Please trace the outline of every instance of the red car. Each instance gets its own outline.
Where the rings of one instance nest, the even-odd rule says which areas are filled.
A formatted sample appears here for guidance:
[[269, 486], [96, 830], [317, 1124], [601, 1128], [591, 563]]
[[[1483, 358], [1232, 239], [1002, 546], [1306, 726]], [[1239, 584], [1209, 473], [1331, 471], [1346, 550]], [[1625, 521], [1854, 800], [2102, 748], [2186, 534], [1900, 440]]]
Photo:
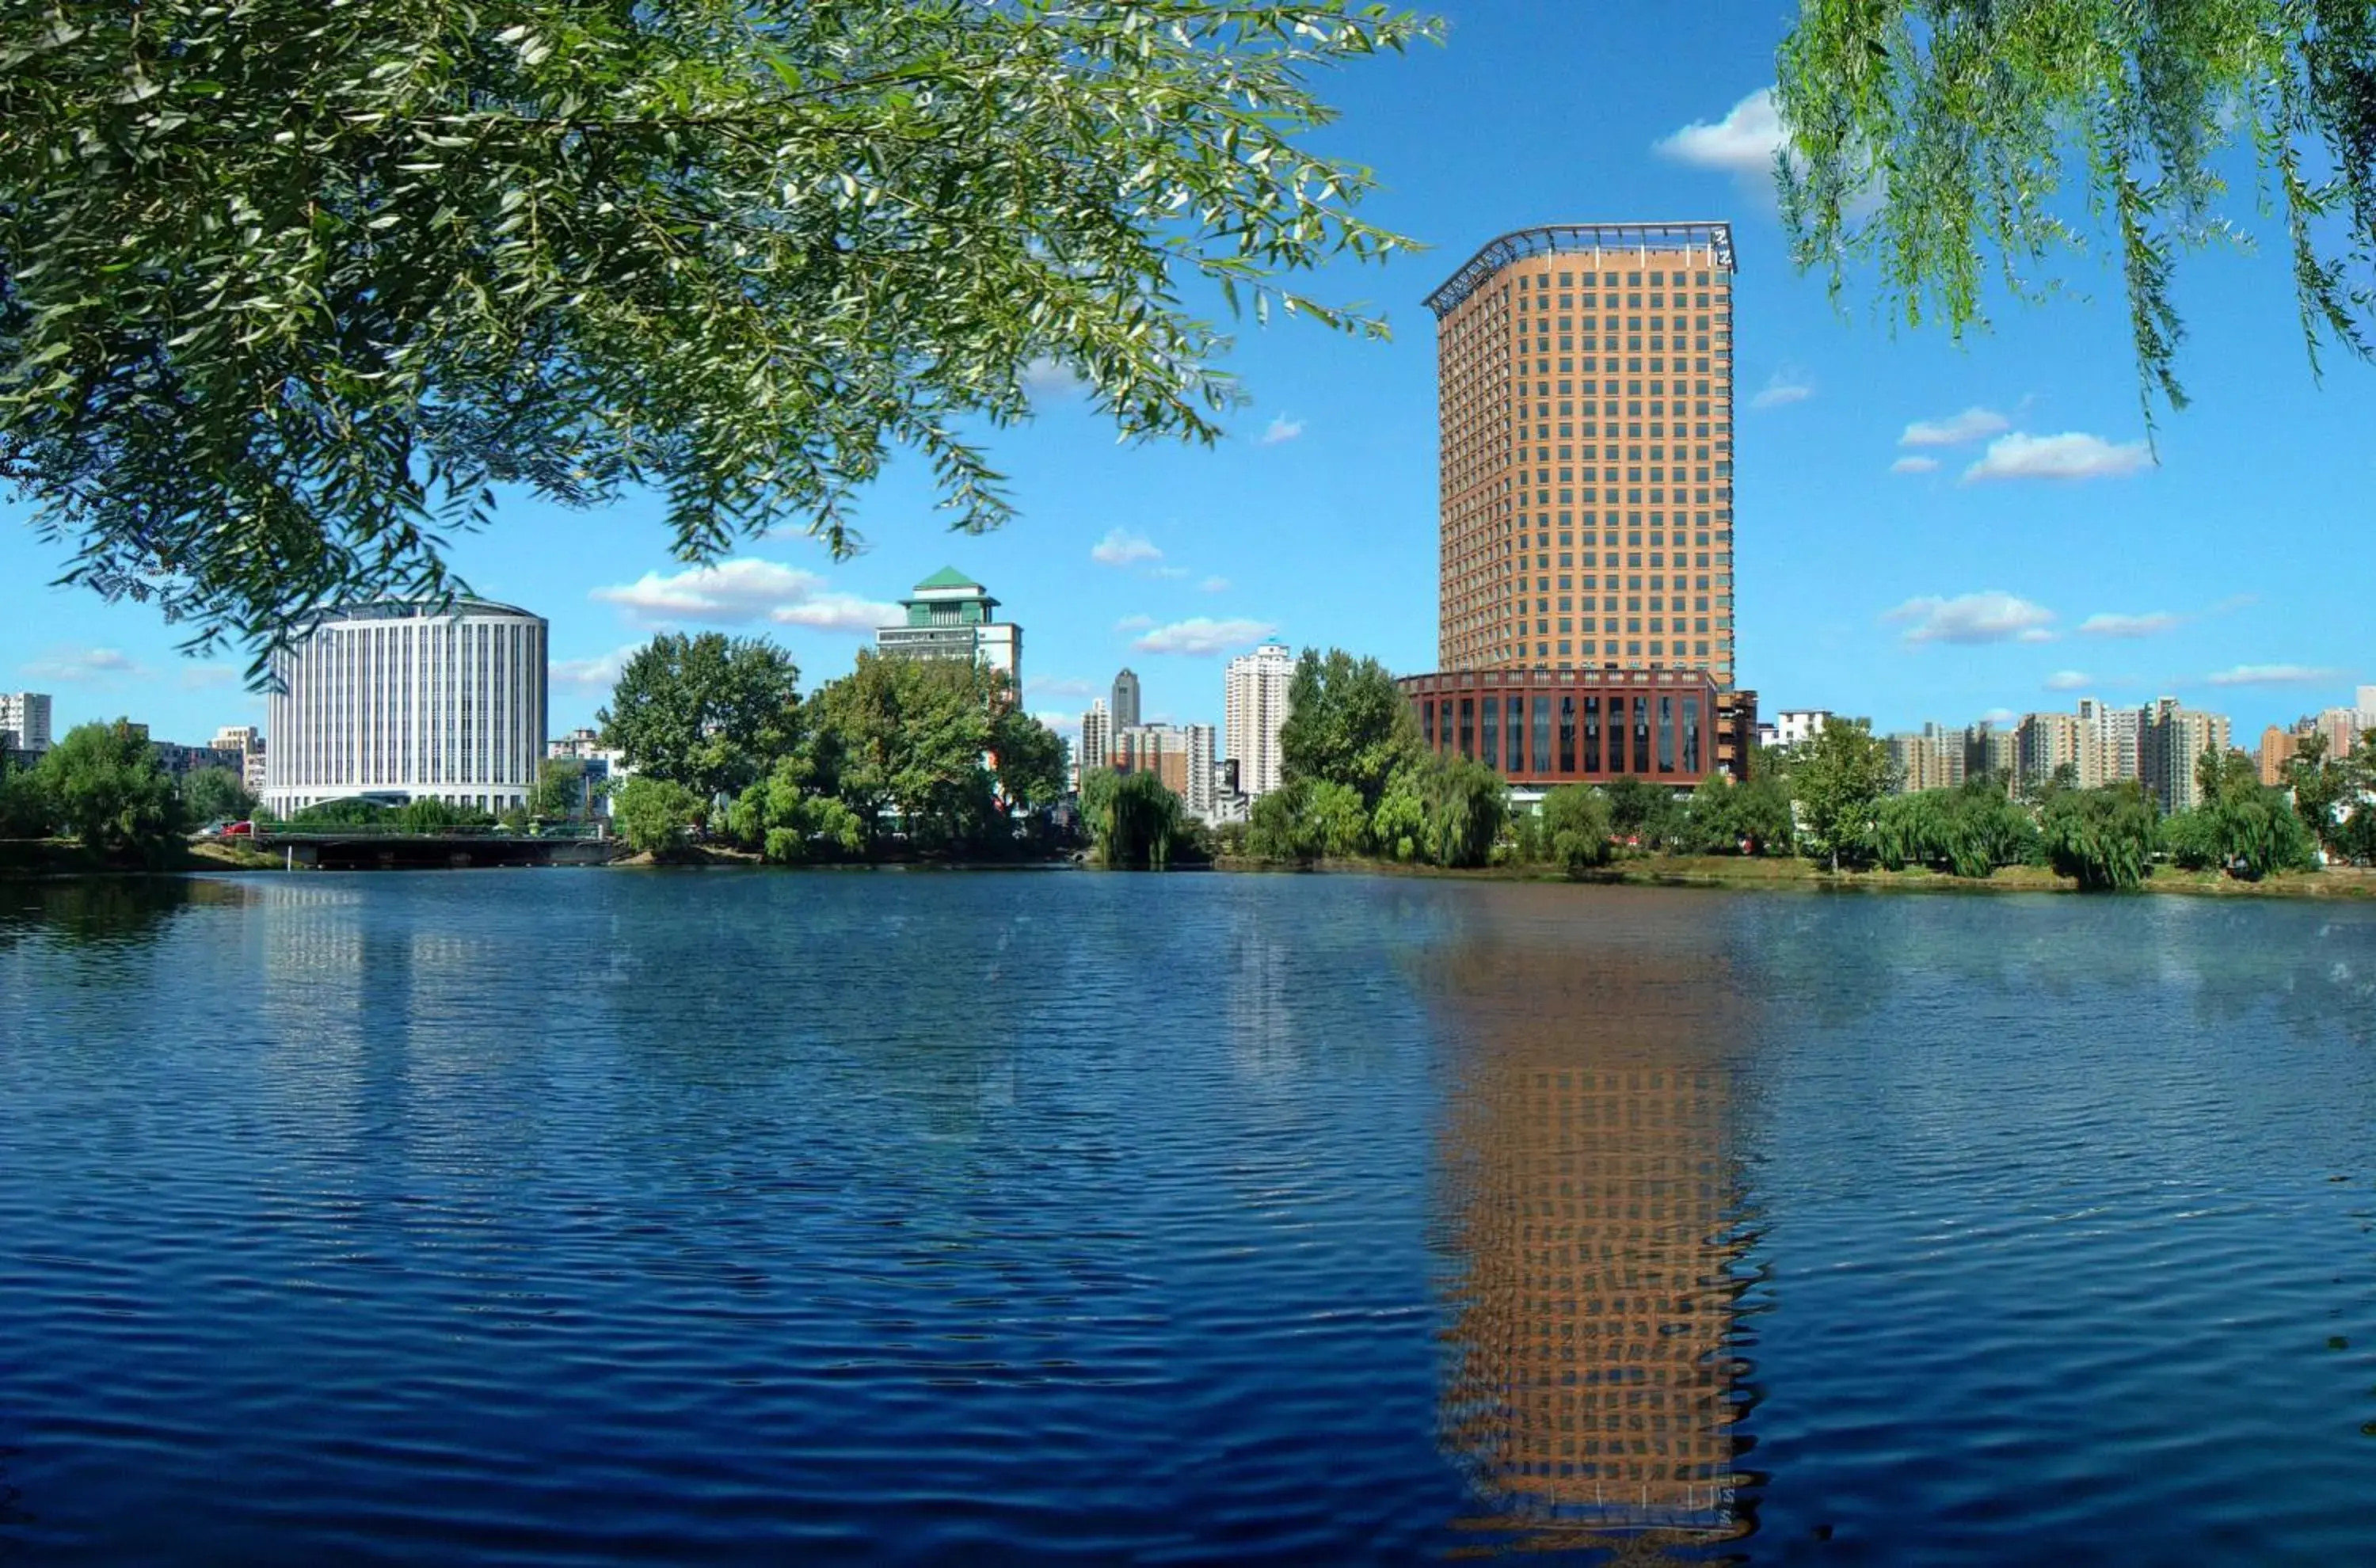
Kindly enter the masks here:
[[220, 837], [225, 837], [254, 836], [255, 826], [253, 821], [241, 821], [230, 824], [223, 827]]

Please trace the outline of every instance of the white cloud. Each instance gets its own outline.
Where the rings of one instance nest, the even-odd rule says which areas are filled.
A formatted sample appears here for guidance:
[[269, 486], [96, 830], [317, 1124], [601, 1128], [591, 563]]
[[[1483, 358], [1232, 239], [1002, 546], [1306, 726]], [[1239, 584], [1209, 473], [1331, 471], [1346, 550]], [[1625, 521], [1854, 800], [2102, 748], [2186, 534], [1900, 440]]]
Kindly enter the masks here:
[[1079, 712], [1057, 712], [1031, 710], [1029, 716], [1051, 731], [1075, 740], [1078, 739], [1083, 714]]
[[1305, 431], [1304, 422], [1291, 419], [1282, 412], [1274, 417], [1265, 431], [1257, 439], [1260, 445], [1272, 445], [1294, 440]]
[[1980, 715], [1981, 721], [1996, 726], [2010, 724], [2018, 719], [2019, 715], [2010, 708], [1997, 707], [1989, 710]]
[[1050, 359], [1036, 359], [1027, 364], [1020, 376], [1021, 386], [1028, 398], [1042, 400], [1059, 400], [1075, 396], [1086, 390], [1088, 384], [1069, 367]]
[[607, 691], [615, 686], [625, 663], [646, 645], [639, 642], [623, 646], [606, 654], [588, 659], [552, 660], [548, 667], [549, 684], [589, 690]]
[[778, 624], [863, 635], [899, 619], [898, 606], [828, 589], [822, 576], [778, 563], [753, 558], [735, 558], [667, 576], [649, 572], [633, 584], [594, 589], [589, 598], [619, 605], [634, 622], [656, 625], [695, 624], [718, 625]]
[[2001, 590], [1990, 590], [1953, 598], [1925, 597], [1914, 599], [1884, 614], [1883, 621], [1907, 623], [1904, 637], [1908, 644], [1940, 642], [1961, 645], [1979, 645], [2011, 641], [2036, 642], [2050, 641], [2053, 634], [2046, 629], [2055, 616], [2043, 607]]
[[2262, 665], [2239, 665], [2205, 676], [2208, 683], [2216, 686], [2275, 685], [2311, 685], [2339, 683], [2345, 679], [2345, 672], [2337, 669], [2288, 664], [2265, 664]]
[[2044, 688], [2050, 691], [2062, 692], [2081, 690], [2094, 683], [2094, 678], [2084, 671], [2067, 670], [2049, 674], [2043, 683]]
[[1698, 168], [1729, 173], [1745, 187], [1767, 186], [1784, 137], [1771, 87], [1756, 90], [1737, 102], [1719, 121], [1693, 123], [1655, 143], [1654, 151], [1663, 157]]
[[1216, 593], [1228, 591], [1232, 585], [1230, 579], [1225, 576], [1215, 575], [1206, 577], [1198, 585], [1202, 592]]
[[1815, 390], [1804, 378], [1791, 372], [1777, 370], [1769, 379], [1765, 386], [1752, 397], [1750, 403], [1751, 409], [1760, 410], [1785, 406], [1805, 400], [1812, 397]]
[[1272, 634], [1277, 628], [1273, 624], [1247, 619], [1216, 620], [1205, 617], [1194, 617], [1168, 624], [1149, 627], [1132, 644], [1135, 649], [1146, 653], [1213, 657], [1253, 644]]
[[1991, 442], [1985, 455], [1964, 472], [1964, 483], [2009, 479], [2083, 480], [2129, 475], [2153, 465], [2151, 452], [2145, 442], [2113, 444], [2091, 434], [2067, 433], [2048, 437], [2013, 432]]
[[1937, 459], [1925, 456], [1909, 455], [1898, 458], [1892, 464], [1890, 471], [1894, 473], [1906, 474], [1925, 473], [1934, 471], [1940, 466]]
[[1974, 406], [1948, 418], [1936, 421], [1919, 421], [1907, 424], [1899, 439], [1899, 445], [1908, 446], [1945, 446], [1960, 445], [2001, 434], [2011, 428], [2006, 416], [1984, 407]]
[[240, 679], [241, 671], [232, 665], [208, 663], [185, 666], [179, 674], [178, 683], [183, 689], [193, 691], [216, 688], [234, 683]]
[[109, 647], [73, 648], [57, 647], [42, 657], [21, 666], [23, 673], [36, 680], [68, 684], [84, 683], [113, 685], [122, 681], [148, 678], [153, 672], [122, 650]]
[[1090, 559], [1100, 564], [1121, 567], [1145, 562], [1160, 561], [1163, 552], [1144, 537], [1118, 527], [1110, 531], [1090, 552]]
[[2097, 613], [2089, 617], [2076, 628], [2079, 635], [2127, 638], [2145, 637], [2175, 630], [2183, 624], [2183, 617], [2165, 611], [2141, 614]]
[[1076, 678], [1049, 677], [1036, 677], [1026, 681], [1026, 693], [1063, 696], [1086, 697], [1097, 695], [1101, 691], [1093, 682]]

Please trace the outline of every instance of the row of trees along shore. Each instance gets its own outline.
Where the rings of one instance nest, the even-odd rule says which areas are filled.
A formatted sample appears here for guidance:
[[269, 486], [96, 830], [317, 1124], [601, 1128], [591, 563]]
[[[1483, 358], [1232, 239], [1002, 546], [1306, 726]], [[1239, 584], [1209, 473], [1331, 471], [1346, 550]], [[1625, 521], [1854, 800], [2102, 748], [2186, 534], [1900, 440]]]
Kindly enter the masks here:
[[[2207, 754], [2197, 763], [2201, 804], [2168, 816], [2135, 780], [2081, 790], [2068, 768], [2026, 790], [1999, 777], [1979, 776], [1956, 788], [1897, 794], [1887, 748], [1861, 721], [1835, 721], [1800, 746], [1761, 754], [1748, 779], [1712, 776], [1685, 796], [1641, 778], [1550, 789], [1537, 811], [1513, 811], [1503, 779], [1485, 763], [1428, 752], [1391, 674], [1374, 659], [1306, 650], [1299, 663], [1280, 738], [1282, 787], [1255, 802], [1249, 822], [1221, 830], [1222, 852], [1276, 863], [1367, 859], [1452, 868], [1532, 864], [1581, 872], [1623, 857], [1662, 855], [1804, 856], [1834, 871], [1921, 868], [1975, 880], [2014, 864], [2046, 867], [2090, 890], [2136, 887], [2162, 858], [2188, 870], [2217, 869], [2243, 880], [2316, 867], [2319, 853], [2350, 863], [2376, 861], [2376, 730], [2363, 734], [2348, 756], [2331, 759], [2315, 738], [2287, 766], [2287, 788], [2265, 787], [2243, 754]], [[1100, 785], [1098, 808], [1085, 799], [1085, 819], [1110, 864], [1163, 864], [1148, 849], [1179, 816], [1177, 802], [1150, 779]]]
[[12, 766], [0, 754], [0, 840], [74, 839], [89, 853], [109, 863], [152, 865], [171, 863], [193, 826], [246, 816], [255, 804], [238, 775], [222, 768], [197, 769], [177, 779], [167, 771], [144, 732], [126, 719], [77, 725], [30, 766]]
[[1062, 847], [1050, 811], [1065, 792], [1063, 742], [1017, 707], [1004, 675], [967, 661], [885, 659], [861, 651], [852, 672], [801, 696], [796, 668], [783, 649], [765, 640], [712, 634], [658, 636], [629, 659], [598, 719], [604, 744], [620, 749], [633, 774], [612, 792], [612, 820], [631, 848], [667, 855], [696, 830], [781, 863], [924, 856], [986, 860], [1047, 854]]

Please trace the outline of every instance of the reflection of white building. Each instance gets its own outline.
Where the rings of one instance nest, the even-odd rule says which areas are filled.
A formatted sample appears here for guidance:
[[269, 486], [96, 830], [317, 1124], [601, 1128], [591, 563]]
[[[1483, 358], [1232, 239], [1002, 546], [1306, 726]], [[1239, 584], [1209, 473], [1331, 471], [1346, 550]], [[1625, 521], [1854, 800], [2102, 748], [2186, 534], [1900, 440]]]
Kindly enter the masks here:
[[335, 608], [322, 612], [292, 646], [274, 657], [264, 797], [267, 809], [286, 814], [320, 802], [368, 794], [437, 799], [496, 813], [525, 802], [536, 782], [546, 734], [548, 627], [545, 620], [517, 608], [475, 600], [457, 600], [450, 606], [388, 601]]
[[1018, 697], [1021, 691], [1020, 661], [1022, 633], [1018, 624], [994, 619], [999, 603], [984, 588], [950, 567], [921, 582], [902, 602], [906, 622], [876, 629], [876, 652], [886, 657], [971, 659], [1003, 673]]

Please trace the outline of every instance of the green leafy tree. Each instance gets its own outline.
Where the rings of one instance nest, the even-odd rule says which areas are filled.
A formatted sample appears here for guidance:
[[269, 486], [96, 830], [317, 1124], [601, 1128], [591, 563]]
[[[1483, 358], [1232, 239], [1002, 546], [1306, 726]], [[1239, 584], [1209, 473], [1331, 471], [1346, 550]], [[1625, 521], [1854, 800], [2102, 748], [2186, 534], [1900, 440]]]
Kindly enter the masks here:
[[1066, 786], [1066, 749], [1063, 737], [1011, 703], [998, 712], [992, 722], [992, 742], [998, 790], [1009, 813], [1040, 813], [1063, 799]]
[[1835, 718], [1792, 751], [1788, 777], [1800, 826], [1811, 854], [1837, 873], [1843, 855], [1858, 853], [1870, 838], [1879, 804], [1895, 778], [1886, 745], [1873, 735], [1865, 720]]
[[1446, 867], [1473, 867], [1488, 864], [1509, 813], [1507, 786], [1500, 774], [1485, 763], [1472, 759], [1437, 755], [1425, 758], [1419, 770], [1420, 791], [1425, 809], [1424, 858], [1434, 864]]
[[1686, 811], [1671, 790], [1637, 777], [1626, 776], [1611, 781], [1606, 788], [1611, 830], [1621, 840], [1632, 840], [1642, 853], [1656, 853], [1670, 846], [1686, 832]]
[[[1798, 23], [1780, 52], [1776, 103], [1788, 139], [1779, 160], [1782, 208], [1799, 264], [1829, 268], [1836, 290], [1844, 265], [1871, 263], [1884, 304], [1911, 325], [1940, 321], [1956, 335], [1983, 321], [1991, 267], [2013, 296], [2034, 300], [2053, 292], [2046, 258], [2087, 244], [2078, 210], [2107, 229], [2127, 294], [2129, 329], [2146, 390], [2184, 407], [2175, 360], [2184, 333], [2173, 293], [2180, 254], [2228, 237], [2227, 165], [2240, 148], [2259, 161], [2260, 190], [2278, 209], [2312, 366], [2325, 339], [2364, 357], [2372, 297], [2361, 279], [2376, 235], [2376, 11], [2358, 0], [2181, 0], [2148, 6], [2097, 0], [1985, 4], [1956, 0], [1801, 0]], [[2074, 175], [2082, 203], [2061, 190]]]
[[1309, 861], [1324, 851], [1313, 831], [1313, 822], [1305, 807], [1313, 785], [1306, 778], [1286, 779], [1281, 788], [1256, 799], [1250, 809], [1247, 837], [1247, 852], [1260, 859], [1277, 861]]
[[1794, 835], [1791, 800], [1783, 778], [1772, 771], [1762, 769], [1729, 789], [1728, 803], [1732, 826], [1752, 854], [1789, 853], [1793, 848]]
[[2240, 880], [2257, 881], [2277, 871], [2314, 869], [2318, 841], [2281, 790], [2262, 785], [2251, 759], [2233, 752], [2224, 754], [2207, 752], [2198, 762], [2198, 780], [2204, 799], [2197, 806], [2172, 815], [2165, 825], [2165, 842], [2173, 861], [2189, 869], [2223, 869]]
[[1599, 790], [1583, 785], [1565, 785], [1548, 790], [1540, 805], [1547, 852], [1552, 862], [1571, 872], [1605, 864], [1610, 857], [1611, 815], [1608, 798]]
[[1303, 145], [1332, 116], [1311, 85], [1323, 69], [1425, 36], [1428, 23], [1335, 0], [1129, 0], [989, 5], [964, 0], [683, 0], [665, 6], [537, 0], [460, 6], [406, 0], [161, 0], [112, 6], [24, 3], [0, 16], [0, 466], [73, 553], [69, 577], [108, 595], [151, 595], [196, 633], [268, 634], [319, 601], [443, 585], [442, 540], [491, 516], [496, 485], [573, 505], [602, 504], [637, 486], [661, 495], [678, 555], [709, 560], [742, 536], [794, 526], [854, 548], [849, 503], [897, 446], [921, 450], [960, 527], [980, 530], [1007, 516], [999, 479], [969, 432], [1023, 419], [1035, 367], [1069, 371], [1125, 435], [1214, 438], [1235, 387], [1211, 365], [1228, 332], [1182, 303], [1186, 281], [1360, 334], [1382, 326], [1285, 291], [1282, 281], [1340, 253], [1376, 258], [1408, 243], [1353, 216], [1372, 176]]
[[37, 769], [12, 765], [5, 754], [0, 754], [0, 838], [40, 838], [48, 837], [57, 826], [57, 811]]
[[1349, 786], [1359, 796], [1364, 811], [1373, 811], [1396, 768], [1420, 754], [1421, 744], [1408, 701], [1396, 686], [1391, 673], [1374, 659], [1357, 659], [1341, 649], [1332, 649], [1325, 656], [1313, 648], [1303, 651], [1289, 687], [1288, 715], [1278, 736], [1283, 776]]
[[991, 824], [1004, 821], [994, 803], [992, 774], [985, 763], [1004, 698], [1003, 677], [968, 661], [881, 658], [861, 650], [852, 673], [818, 689], [805, 709], [814, 732], [808, 746], [821, 792], [835, 794], [861, 820], [869, 847], [879, 847], [895, 818], [916, 848], [937, 851], [964, 850], [987, 844]]
[[807, 758], [796, 755], [779, 759], [766, 778], [746, 789], [729, 810], [729, 831], [735, 841], [774, 863], [793, 864], [859, 855], [866, 847], [863, 826], [857, 814], [839, 800], [813, 790], [814, 769]]
[[706, 634], [659, 636], [629, 659], [599, 720], [603, 744], [623, 750], [627, 765], [638, 773], [685, 786], [706, 799], [739, 791], [794, 747], [799, 736], [798, 671], [783, 649], [765, 640]]
[[1089, 821], [1101, 862], [1111, 868], [1166, 870], [1184, 837], [1182, 806], [1178, 797], [1152, 773], [1112, 774], [1113, 782], [1098, 792], [1097, 815]]
[[1324, 778], [1314, 780], [1306, 795], [1303, 809], [1309, 823], [1309, 840], [1316, 844], [1322, 855], [1341, 859], [1360, 857], [1368, 848], [1371, 814], [1356, 787]]
[[45, 754], [37, 767], [41, 789], [57, 820], [89, 850], [112, 857], [133, 855], [156, 861], [185, 826], [182, 802], [145, 734], [123, 719], [113, 724], [92, 723], [77, 726]]
[[576, 758], [550, 758], [540, 764], [537, 782], [530, 793], [529, 810], [532, 815], [548, 820], [571, 820], [584, 815], [589, 805], [586, 764]]
[[2321, 846], [2332, 845], [2339, 830], [2338, 806], [2352, 791], [2352, 770], [2347, 760], [2328, 756], [2328, 736], [2321, 731], [2301, 738], [2297, 754], [2284, 764], [2283, 776], [2291, 791], [2294, 810]]
[[1420, 857], [1426, 840], [1426, 804], [1419, 779], [1422, 763], [1416, 759], [1396, 769], [1372, 814], [1370, 839], [1379, 854], [1398, 861], [1408, 861]]
[[620, 835], [635, 851], [663, 855], [682, 846], [686, 830], [701, 820], [707, 802], [691, 790], [671, 780], [639, 775], [624, 780], [614, 796], [612, 814]]
[[1985, 879], [1999, 866], [2020, 863], [2043, 854], [2037, 829], [2027, 810], [2008, 797], [2001, 780], [1984, 775], [1958, 787], [1886, 797], [1875, 810], [1868, 846], [1882, 865], [1895, 871], [1912, 865], [1940, 868], [1965, 878]]
[[495, 821], [491, 814], [473, 808], [459, 806], [434, 797], [424, 796], [412, 799], [393, 813], [393, 823], [404, 832], [417, 834], [434, 834], [458, 827], [490, 826]]
[[2048, 862], [2057, 874], [2076, 879], [2083, 891], [2131, 890], [2143, 885], [2160, 833], [2158, 805], [2136, 780], [2126, 780], [2096, 789], [2057, 790], [2041, 808], [2040, 830]]
[[235, 821], [251, 818], [258, 798], [246, 789], [242, 776], [229, 768], [196, 768], [181, 779], [179, 786], [185, 819], [197, 824]]

